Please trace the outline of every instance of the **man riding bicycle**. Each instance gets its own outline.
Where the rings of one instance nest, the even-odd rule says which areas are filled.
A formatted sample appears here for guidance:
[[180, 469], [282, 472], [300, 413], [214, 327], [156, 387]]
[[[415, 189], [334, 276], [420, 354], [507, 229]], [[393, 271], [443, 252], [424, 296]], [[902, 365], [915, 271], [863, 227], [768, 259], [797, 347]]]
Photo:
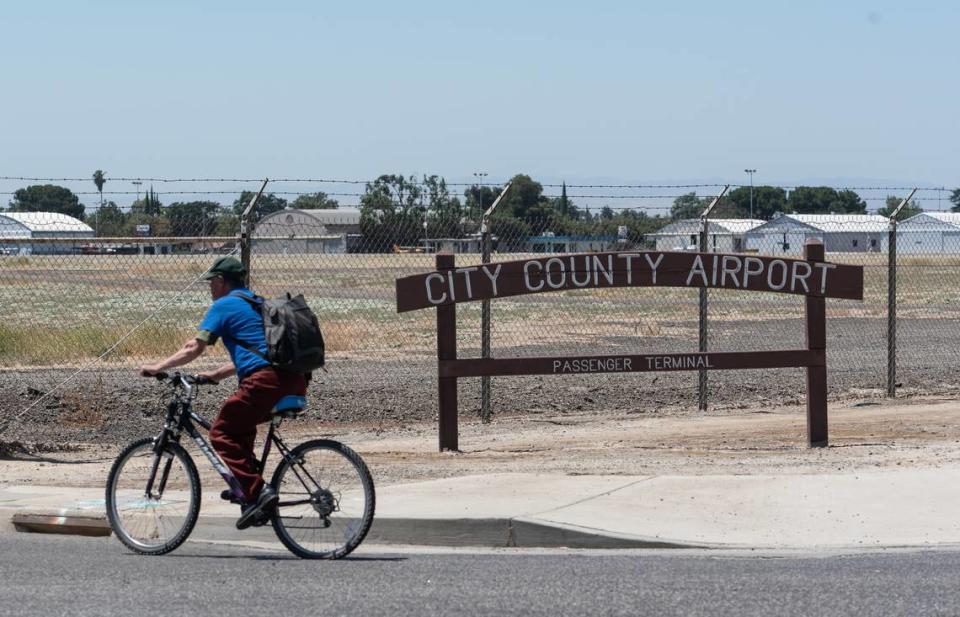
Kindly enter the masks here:
[[[267, 348], [262, 317], [257, 309], [244, 298], [255, 299], [254, 294], [244, 285], [246, 270], [240, 261], [232, 257], [218, 258], [203, 278], [209, 281], [213, 302], [199, 326], [197, 336], [189, 340], [178, 351], [161, 362], [142, 366], [139, 372], [145, 376], [153, 376], [168, 369], [188, 364], [203, 354], [207, 346], [222, 338], [232, 361], [198, 376], [217, 382], [236, 373], [238, 380], [237, 390], [225, 401], [209, 432], [210, 443], [238, 480], [244, 493], [237, 529], [246, 529], [276, 505], [278, 497], [274, 489], [264, 482], [253, 450], [258, 424], [270, 421], [272, 408], [286, 395], [305, 395], [307, 380], [305, 374], [275, 369], [266, 358]], [[223, 498], [230, 499], [230, 491], [224, 491]]]

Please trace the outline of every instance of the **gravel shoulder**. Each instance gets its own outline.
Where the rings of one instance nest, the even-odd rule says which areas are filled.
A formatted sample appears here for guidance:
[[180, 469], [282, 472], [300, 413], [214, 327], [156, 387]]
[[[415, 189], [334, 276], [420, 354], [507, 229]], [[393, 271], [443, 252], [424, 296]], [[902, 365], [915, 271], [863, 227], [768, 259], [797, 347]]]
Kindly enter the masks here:
[[[461, 419], [460, 436], [461, 452], [438, 452], [436, 426], [434, 421], [389, 422], [373, 421], [336, 422], [307, 418], [285, 424], [284, 435], [292, 442], [321, 436], [337, 438], [358, 450], [370, 466], [378, 483], [387, 484], [478, 474], [513, 472], [591, 475], [839, 474], [880, 472], [908, 467], [931, 468], [960, 464], [960, 402], [925, 397], [907, 402], [874, 401], [832, 405], [830, 412], [831, 445], [827, 448], [806, 448], [805, 409], [796, 406], [690, 414], [660, 414], [588, 411], [571, 413], [545, 411], [499, 415], [488, 425], [468, 416]], [[4, 483], [61, 486], [102, 486], [119, 444], [79, 442], [3, 456]], [[219, 487], [219, 479], [203, 460], [197, 460], [207, 487]], [[202, 459], [191, 443], [189, 449]]]

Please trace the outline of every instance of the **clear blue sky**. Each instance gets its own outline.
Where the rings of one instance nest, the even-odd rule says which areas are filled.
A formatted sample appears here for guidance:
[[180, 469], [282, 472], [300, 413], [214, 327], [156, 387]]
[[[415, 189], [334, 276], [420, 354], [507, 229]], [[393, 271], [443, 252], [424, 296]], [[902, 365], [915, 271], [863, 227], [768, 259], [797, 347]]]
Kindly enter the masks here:
[[437, 173], [455, 182], [483, 170], [495, 181], [523, 171], [543, 180], [649, 182], [708, 180], [746, 183], [745, 167], [757, 168], [756, 184], [856, 178], [954, 187], [960, 184], [958, 89], [960, 2], [703, 2], [517, 2], [228, 2], [168, 0], [162, 2], [37, 0], [5, 3], [0, 10], [0, 76], [0, 176], [87, 176], [99, 167], [110, 176], [371, 178], [382, 173]]

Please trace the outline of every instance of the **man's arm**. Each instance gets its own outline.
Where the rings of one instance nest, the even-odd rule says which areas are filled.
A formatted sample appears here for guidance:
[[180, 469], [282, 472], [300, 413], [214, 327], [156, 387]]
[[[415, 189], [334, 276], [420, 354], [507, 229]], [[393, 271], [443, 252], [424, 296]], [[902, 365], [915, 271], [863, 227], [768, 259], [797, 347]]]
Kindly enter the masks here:
[[219, 382], [226, 378], [235, 374], [236, 372], [235, 366], [231, 362], [222, 365], [215, 370], [199, 373], [199, 376], [209, 379], [215, 382]]
[[185, 365], [191, 362], [203, 354], [207, 345], [205, 341], [195, 338], [189, 340], [175, 353], [159, 363], [140, 366], [140, 372], [142, 376], [151, 376], [164, 371], [167, 369]]

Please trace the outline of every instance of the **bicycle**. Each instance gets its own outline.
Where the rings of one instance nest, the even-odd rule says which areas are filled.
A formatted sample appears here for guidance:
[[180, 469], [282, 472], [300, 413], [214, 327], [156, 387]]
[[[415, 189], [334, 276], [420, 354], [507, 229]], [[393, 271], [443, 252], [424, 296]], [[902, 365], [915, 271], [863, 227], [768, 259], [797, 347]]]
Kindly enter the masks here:
[[[201, 501], [200, 478], [192, 458], [180, 443], [183, 433], [188, 434], [227, 483], [231, 501], [238, 503], [244, 498], [239, 483], [199, 431], [197, 425], [209, 431], [211, 424], [195, 412], [193, 407], [198, 385], [215, 383], [206, 378], [175, 372], [155, 375], [159, 381], [169, 380], [171, 390], [163, 427], [159, 435], [134, 441], [120, 452], [109, 473], [106, 488], [106, 511], [111, 528], [122, 543], [134, 552], [150, 555], [161, 555], [174, 550], [188, 538], [198, 519]], [[337, 559], [347, 555], [360, 545], [372, 525], [375, 506], [375, 492], [372, 476], [360, 456], [350, 448], [336, 441], [321, 439], [304, 442], [290, 449], [277, 430], [284, 420], [297, 417], [307, 404], [304, 396], [286, 396], [275, 406], [259, 464], [262, 472], [273, 445], [282, 457], [274, 472], [270, 483], [280, 496], [276, 507], [256, 521], [255, 525], [271, 524], [281, 543], [296, 556], [313, 559]]]

